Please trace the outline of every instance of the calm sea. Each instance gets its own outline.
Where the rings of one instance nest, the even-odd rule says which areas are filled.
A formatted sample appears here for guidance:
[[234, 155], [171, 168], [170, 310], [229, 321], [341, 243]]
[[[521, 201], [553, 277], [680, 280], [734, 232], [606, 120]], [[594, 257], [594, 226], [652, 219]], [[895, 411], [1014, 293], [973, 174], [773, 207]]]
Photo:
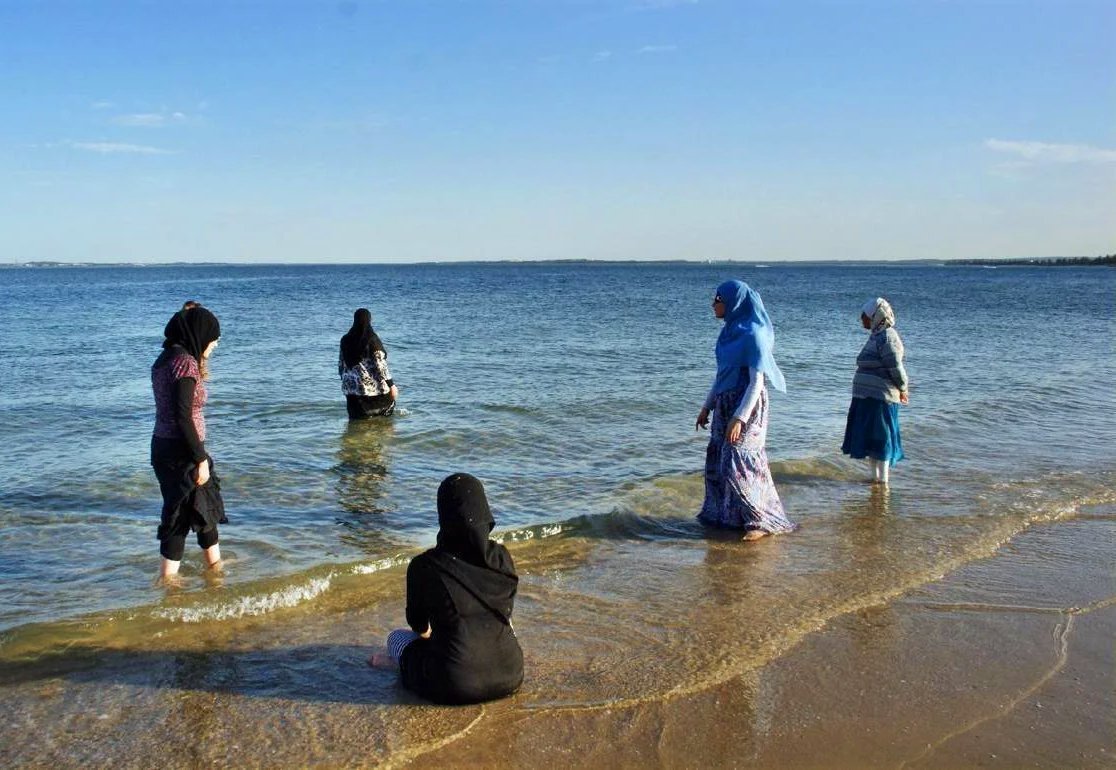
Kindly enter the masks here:
[[[713, 346], [719, 327], [709, 307], [714, 288], [725, 278], [742, 278], [761, 292], [776, 326], [776, 355], [788, 382], [787, 394], [773, 394], [769, 452], [789, 514], [803, 527], [780, 541], [769, 579], [793, 592], [815, 621], [853, 602], [900, 591], [983, 554], [1031, 522], [1066, 516], [1084, 505], [1112, 502], [1116, 475], [1116, 271], [1103, 268], [996, 268], [941, 266], [767, 266], [670, 264], [403, 265], [399, 266], [207, 266], [4, 269], [0, 278], [0, 655], [21, 657], [83, 635], [109, 640], [196, 621], [230, 622], [343, 603], [386, 570], [382, 594], [397, 602], [402, 586], [398, 565], [433, 539], [435, 488], [446, 473], [465, 470], [482, 478], [512, 552], [537, 579], [586, 569], [583, 542], [650, 543], [638, 561], [616, 557], [614, 605], [624, 608], [623, 585], [709, 557], [707, 535], [692, 520], [700, 506], [705, 434], [694, 432], [694, 418], [713, 375]], [[153, 413], [149, 376], [166, 319], [187, 298], [202, 302], [220, 316], [223, 337], [212, 361], [207, 441], [222, 476], [231, 523], [220, 534], [229, 569], [222, 581], [205, 580], [196, 544], [188, 543], [184, 587], [171, 593], [154, 586], [160, 497], [147, 457]], [[863, 483], [867, 471], [839, 451], [855, 357], [864, 340], [858, 308], [878, 294], [895, 306], [913, 390], [901, 417], [907, 460], [894, 470], [891, 493], [882, 498]], [[338, 341], [358, 306], [370, 307], [402, 396], [394, 418], [350, 425], [336, 371]], [[540, 606], [534, 617], [572, 634], [591, 617], [548, 618]], [[663, 589], [663, 618], [681, 612], [687, 594]], [[612, 569], [598, 548], [596, 569]]]

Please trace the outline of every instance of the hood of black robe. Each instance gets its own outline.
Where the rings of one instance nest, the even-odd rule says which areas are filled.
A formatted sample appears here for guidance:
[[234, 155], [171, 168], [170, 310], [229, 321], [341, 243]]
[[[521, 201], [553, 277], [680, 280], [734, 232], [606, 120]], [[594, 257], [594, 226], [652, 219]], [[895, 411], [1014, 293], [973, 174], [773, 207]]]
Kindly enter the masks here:
[[439, 487], [437, 499], [440, 530], [437, 539], [437, 546], [429, 552], [437, 568], [452, 579], [447, 585], [452, 594], [456, 587], [466, 591], [497, 615], [504, 624], [509, 624], [518, 582], [511, 557], [503, 546], [488, 538], [494, 526], [494, 520], [481, 482], [470, 474], [458, 473], [447, 477]]
[[195, 306], [176, 313], [168, 322], [164, 329], [164, 350], [176, 345], [182, 347], [200, 362], [202, 354], [209, 344], [220, 338], [220, 325], [216, 316], [209, 310], [201, 306]]
[[341, 339], [341, 354], [347, 367], [355, 366], [364, 358], [377, 351], [386, 353], [380, 339], [371, 326], [372, 317], [370, 311], [364, 307], [354, 311], [354, 320], [350, 329]]

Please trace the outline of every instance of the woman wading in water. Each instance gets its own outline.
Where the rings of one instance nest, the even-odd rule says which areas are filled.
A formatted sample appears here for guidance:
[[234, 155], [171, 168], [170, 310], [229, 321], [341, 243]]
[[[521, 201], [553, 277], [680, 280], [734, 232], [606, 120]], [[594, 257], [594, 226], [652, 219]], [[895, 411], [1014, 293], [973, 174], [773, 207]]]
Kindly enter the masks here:
[[716, 344], [717, 375], [696, 421], [697, 428], [707, 428], [711, 411], [713, 418], [705, 465], [705, 499], [698, 519], [711, 526], [745, 530], [744, 540], [756, 540], [768, 535], [792, 531], [796, 527], [787, 517], [771, 476], [765, 446], [768, 418], [768, 398], [764, 380], [769, 379], [774, 388], [785, 393], [785, 380], [773, 357], [774, 329], [759, 294], [742, 281], [730, 280], [720, 285], [713, 300], [713, 312], [724, 324]]
[[186, 537], [193, 530], [210, 569], [219, 569], [221, 561], [217, 524], [226, 522], [219, 484], [205, 446], [206, 430], [203, 409], [207, 400], [208, 361], [220, 335], [220, 326], [215, 314], [196, 304], [175, 314], [165, 326], [163, 350], [152, 366], [151, 378], [156, 410], [156, 418], [151, 444], [151, 461], [164, 500], [158, 534], [162, 559], [160, 577], [171, 580], [177, 575], [184, 553]]
[[896, 328], [894, 310], [885, 298], [876, 298], [863, 305], [860, 319], [863, 327], [871, 332], [857, 359], [857, 370], [853, 378], [852, 395], [842, 447], [842, 452], [858, 459], [869, 459], [873, 483], [885, 485], [889, 484], [889, 468], [904, 458], [899, 425], [899, 404], [909, 404], [909, 382], [903, 362], [905, 350]]
[[386, 350], [371, 324], [372, 318], [369, 309], [361, 308], [354, 312], [354, 320], [350, 329], [341, 339], [338, 371], [341, 378], [342, 391], [346, 398], [347, 411], [350, 419], [360, 419], [376, 416], [387, 416], [393, 413], [398, 395], [398, 391], [387, 364]]

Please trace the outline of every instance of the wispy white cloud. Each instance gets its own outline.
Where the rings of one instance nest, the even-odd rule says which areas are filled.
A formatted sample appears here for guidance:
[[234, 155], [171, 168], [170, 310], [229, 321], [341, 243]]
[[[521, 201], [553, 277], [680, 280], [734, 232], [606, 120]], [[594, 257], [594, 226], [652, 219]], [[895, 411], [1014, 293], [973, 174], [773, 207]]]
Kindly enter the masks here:
[[151, 146], [124, 143], [104, 142], [72, 142], [68, 145], [74, 149], [105, 154], [129, 154], [152, 155], [162, 155], [175, 154], [175, 151]]
[[677, 46], [673, 44], [668, 44], [664, 45], [645, 45], [638, 49], [637, 54], [661, 54], [673, 52], [677, 50]]
[[90, 105], [92, 109], [97, 110], [102, 110], [109, 109], [115, 106], [113, 102], [103, 100], [99, 100], [94, 102]]
[[170, 112], [165, 111], [154, 113], [138, 113], [119, 115], [112, 119], [116, 125], [135, 127], [161, 127], [186, 121], [187, 117], [183, 112], [177, 111]]
[[1079, 144], [1062, 144], [1031, 141], [1013, 141], [994, 139], [988, 139], [983, 143], [986, 148], [993, 151], [1015, 155], [1034, 163], [1109, 163], [1116, 162], [1116, 150], [1101, 148]]
[[598, 62], [602, 62], [607, 60], [612, 57], [612, 52], [608, 50], [602, 50], [594, 54], [593, 60]]

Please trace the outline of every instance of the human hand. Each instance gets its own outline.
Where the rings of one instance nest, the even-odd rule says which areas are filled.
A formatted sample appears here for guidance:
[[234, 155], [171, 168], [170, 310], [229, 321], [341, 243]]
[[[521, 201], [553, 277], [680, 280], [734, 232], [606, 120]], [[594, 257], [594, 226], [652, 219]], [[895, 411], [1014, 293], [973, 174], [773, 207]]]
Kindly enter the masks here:
[[900, 403], [905, 405], [909, 403], [909, 393], [906, 391], [902, 391], [900, 394]]
[[418, 636], [424, 639], [429, 639], [432, 634], [432, 627], [428, 624], [427, 630]]
[[398, 398], [398, 387], [393, 384], [390, 388], [389, 392], [392, 399], [395, 402]]
[[709, 409], [703, 407], [700, 411], [696, 421], [695, 430], [707, 428], [709, 420]]
[[205, 459], [196, 466], [196, 473], [195, 480], [197, 486], [204, 486], [210, 479], [210, 469], [208, 459]]
[[743, 429], [743, 422], [738, 419], [734, 419], [731, 424], [727, 432], [726, 437], [729, 443], [735, 444], [740, 439]]

